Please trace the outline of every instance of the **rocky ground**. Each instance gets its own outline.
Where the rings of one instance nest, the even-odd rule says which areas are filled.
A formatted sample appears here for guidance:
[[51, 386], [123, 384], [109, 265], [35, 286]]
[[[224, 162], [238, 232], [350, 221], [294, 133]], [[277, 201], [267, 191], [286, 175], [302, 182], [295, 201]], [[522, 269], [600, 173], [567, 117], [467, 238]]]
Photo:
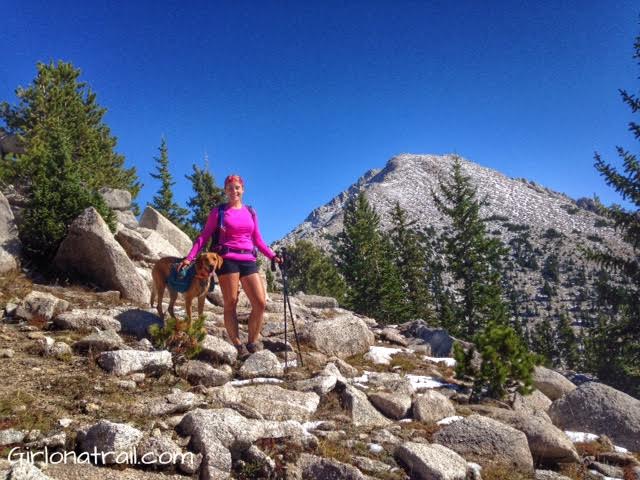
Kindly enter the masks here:
[[[32, 283], [24, 274], [15, 272], [0, 279], [0, 305], [5, 307], [0, 329], [0, 478], [15, 479], [261, 478], [500, 479], [561, 479], [640, 478], [640, 435], [640, 401], [594, 381], [577, 386], [557, 372], [541, 368], [536, 371], [536, 391], [525, 398], [515, 393], [503, 402], [469, 403], [468, 385], [455, 379], [451, 354], [454, 338], [419, 321], [384, 328], [371, 320], [339, 308], [333, 299], [299, 294], [292, 299], [304, 365], [298, 365], [293, 337], [284, 343], [281, 296], [271, 293], [267, 309], [262, 351], [239, 363], [235, 349], [226, 342], [220, 307], [207, 302], [205, 347], [196, 359], [188, 360], [154, 348], [149, 341], [146, 327], [159, 321], [152, 311], [120, 299], [119, 292], [96, 293], [80, 287], [57, 287]], [[35, 465], [9, 462], [8, 456], [46, 451], [48, 457], [35, 457]], [[241, 322], [248, 316], [247, 302], [240, 302]], [[103, 458], [90, 458], [86, 452], [112, 452]], [[59, 463], [64, 453], [77, 462]], [[290, 367], [284, 370], [285, 349]]]

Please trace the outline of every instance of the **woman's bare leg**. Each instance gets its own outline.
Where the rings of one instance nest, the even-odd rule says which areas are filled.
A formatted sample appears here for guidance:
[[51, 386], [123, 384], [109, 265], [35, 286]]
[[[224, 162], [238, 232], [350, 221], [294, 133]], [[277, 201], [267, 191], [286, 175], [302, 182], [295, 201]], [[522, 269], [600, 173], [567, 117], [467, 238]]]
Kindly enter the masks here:
[[239, 278], [239, 273], [230, 273], [219, 276], [218, 279], [223, 296], [224, 308], [224, 324], [230, 340], [233, 345], [241, 345], [236, 309], [238, 300]]
[[254, 273], [240, 279], [243, 289], [251, 304], [252, 308], [248, 323], [248, 343], [254, 343], [258, 340], [262, 327], [264, 313], [266, 305], [266, 296], [263, 285], [258, 273]]

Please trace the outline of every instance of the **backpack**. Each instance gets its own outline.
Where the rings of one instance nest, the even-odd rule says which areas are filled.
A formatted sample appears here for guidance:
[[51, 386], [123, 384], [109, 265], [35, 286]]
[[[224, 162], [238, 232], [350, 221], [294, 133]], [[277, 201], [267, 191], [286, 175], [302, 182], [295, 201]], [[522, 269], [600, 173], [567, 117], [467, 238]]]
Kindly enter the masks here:
[[[209, 250], [213, 252], [219, 251], [220, 233], [223, 228], [224, 217], [224, 213], [227, 208], [227, 204], [224, 203], [217, 206], [218, 212], [218, 221], [215, 229], [212, 235], [212, 238]], [[251, 214], [255, 224], [256, 219], [256, 215], [255, 211], [251, 205], [245, 205]], [[254, 256], [257, 256], [257, 252], [254, 246]]]

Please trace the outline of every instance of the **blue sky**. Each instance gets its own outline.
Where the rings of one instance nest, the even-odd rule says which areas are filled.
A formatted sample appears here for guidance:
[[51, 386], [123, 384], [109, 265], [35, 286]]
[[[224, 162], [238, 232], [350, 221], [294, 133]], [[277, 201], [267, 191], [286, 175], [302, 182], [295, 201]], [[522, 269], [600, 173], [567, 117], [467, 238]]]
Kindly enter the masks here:
[[230, 172], [240, 173], [247, 182], [246, 201], [258, 210], [265, 239], [270, 242], [285, 235], [316, 208], [353, 183], [365, 170], [381, 167], [397, 153], [455, 153], [514, 177], [525, 177], [576, 198], [597, 194], [607, 203], [619, 200], [592, 168], [595, 149], [616, 164], [615, 144], [638, 150], [625, 126], [632, 116], [619, 99], [619, 87], [637, 93], [640, 69], [631, 56], [634, 37], [640, 32], [638, 3], [631, 1], [245, 1], [210, 2], [5, 0], [0, 40], [3, 50], [0, 72], [0, 99], [15, 103], [15, 88], [33, 81], [36, 61], [64, 60], [73, 63], [98, 96], [98, 103], [107, 108], [106, 122], [118, 140], [117, 150], [137, 169], [144, 187], [138, 201], [144, 207], [159, 186], [150, 176], [161, 137], [166, 136], [177, 199], [184, 204], [191, 193], [185, 175], [208, 154], [211, 168], [219, 182]]

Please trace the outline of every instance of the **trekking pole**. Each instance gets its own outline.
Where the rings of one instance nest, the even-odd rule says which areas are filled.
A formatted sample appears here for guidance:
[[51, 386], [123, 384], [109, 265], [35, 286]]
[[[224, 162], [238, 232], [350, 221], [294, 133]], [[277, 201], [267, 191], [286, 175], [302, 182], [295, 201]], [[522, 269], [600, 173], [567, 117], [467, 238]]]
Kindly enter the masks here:
[[[286, 265], [287, 258], [286, 255], [286, 248], [282, 248], [282, 249], [278, 256], [281, 259], [280, 268], [283, 280], [283, 294], [285, 341], [285, 370], [288, 370], [288, 354], [287, 319], [287, 310], [288, 308], [293, 328], [300, 365], [303, 366], [303, 363], [298, 336], [289, 296], [287, 280]], [[275, 260], [272, 258], [271, 266], [271, 270], [275, 272]]]

